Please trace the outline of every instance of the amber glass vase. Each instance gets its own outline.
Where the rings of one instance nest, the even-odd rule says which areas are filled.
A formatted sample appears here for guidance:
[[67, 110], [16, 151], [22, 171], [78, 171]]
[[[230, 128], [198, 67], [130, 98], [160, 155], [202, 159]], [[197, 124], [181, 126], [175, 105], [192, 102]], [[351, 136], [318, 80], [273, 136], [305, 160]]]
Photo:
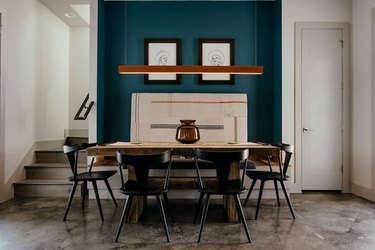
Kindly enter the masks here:
[[200, 139], [200, 135], [198, 127], [195, 125], [195, 121], [197, 120], [180, 120], [181, 124], [177, 129], [176, 132], [176, 137], [175, 137], [178, 142], [185, 144], [191, 144], [199, 141]]

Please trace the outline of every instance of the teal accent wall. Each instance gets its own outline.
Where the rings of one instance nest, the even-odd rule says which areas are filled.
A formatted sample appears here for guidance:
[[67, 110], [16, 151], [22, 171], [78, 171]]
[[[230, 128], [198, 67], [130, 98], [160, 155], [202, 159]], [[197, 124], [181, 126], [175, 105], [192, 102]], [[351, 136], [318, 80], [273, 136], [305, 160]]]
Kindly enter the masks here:
[[97, 142], [104, 142], [103, 134], [104, 128], [104, 102], [105, 80], [105, 72], [104, 68], [105, 64], [105, 35], [104, 37], [105, 31], [105, 15], [104, 10], [105, 12], [104, 0], [98, 0], [98, 39], [97, 58], [98, 62], [97, 63], [97, 100], [96, 104], [97, 108]]
[[[275, 2], [252, 2], [240, 1], [230, 2], [216, 1], [140, 2], [111, 2], [107, 1], [99, 5], [99, 48], [98, 55], [104, 54], [98, 58], [98, 142], [123, 141], [130, 140], [130, 122], [131, 94], [135, 92], [224, 93], [246, 93], [248, 97], [248, 141], [281, 141], [281, 118], [279, 114], [281, 110], [281, 89], [281, 72], [278, 68], [281, 64], [281, 51], [278, 53], [281, 42], [276, 24], [281, 22], [275, 14], [281, 3]], [[219, 84], [199, 85], [197, 75], [181, 75], [181, 84], [152, 84], [144, 85], [143, 80], [143, 75], [118, 75], [117, 66], [122, 64], [135, 65], [143, 64], [144, 52], [144, 38], [181, 38], [182, 65], [198, 65], [198, 38], [233, 38], [235, 42], [235, 65], [263, 65], [265, 69], [265, 74], [261, 76], [235, 76], [235, 85], [223, 85]]]
[[274, 107], [274, 141], [282, 141], [282, 20], [282, 9], [281, 0], [277, 0], [279, 1], [275, 1], [273, 13], [274, 17], [273, 24], [274, 22], [274, 42], [273, 40], [274, 48]]

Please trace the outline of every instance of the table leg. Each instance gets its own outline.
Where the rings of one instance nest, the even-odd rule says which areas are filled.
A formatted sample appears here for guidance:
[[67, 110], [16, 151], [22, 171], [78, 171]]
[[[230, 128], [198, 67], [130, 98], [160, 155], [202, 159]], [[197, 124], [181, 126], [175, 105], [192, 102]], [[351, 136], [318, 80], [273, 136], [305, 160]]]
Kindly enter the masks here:
[[129, 222], [133, 223], [137, 223], [139, 219], [143, 212], [145, 197], [135, 196], [134, 196], [130, 210], [129, 217]]
[[[134, 196], [130, 210], [129, 215], [129, 222], [133, 223], [137, 223], [139, 221], [138, 220], [142, 214], [147, 201], [146, 197]], [[128, 179], [131, 180], [136, 180], [134, 168], [133, 166], [128, 166]]]
[[[233, 223], [239, 222], [239, 219], [235, 202], [233, 196], [229, 195], [225, 195], [223, 198], [224, 207], [226, 208], [228, 217], [230, 222]], [[236, 179], [240, 178], [240, 175], [239, 162], [234, 162], [233, 164], [232, 162], [231, 168], [229, 174], [229, 179]]]

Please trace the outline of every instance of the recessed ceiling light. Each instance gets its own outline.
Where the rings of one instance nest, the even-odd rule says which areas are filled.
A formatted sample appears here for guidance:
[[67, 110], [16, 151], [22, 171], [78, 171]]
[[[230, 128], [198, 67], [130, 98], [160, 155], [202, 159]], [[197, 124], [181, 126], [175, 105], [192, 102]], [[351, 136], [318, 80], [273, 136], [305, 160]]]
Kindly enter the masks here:
[[74, 18], [77, 16], [75, 14], [71, 13], [65, 13], [64, 16], [66, 16], [68, 18]]

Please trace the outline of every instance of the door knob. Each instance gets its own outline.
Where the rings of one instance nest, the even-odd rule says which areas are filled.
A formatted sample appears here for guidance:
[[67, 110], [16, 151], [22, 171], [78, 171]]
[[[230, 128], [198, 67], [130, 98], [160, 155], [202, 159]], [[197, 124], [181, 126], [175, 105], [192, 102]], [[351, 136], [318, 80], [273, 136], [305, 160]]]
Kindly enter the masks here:
[[313, 129], [305, 128], [301, 129], [304, 131], [302, 132], [306, 132], [315, 131]]

